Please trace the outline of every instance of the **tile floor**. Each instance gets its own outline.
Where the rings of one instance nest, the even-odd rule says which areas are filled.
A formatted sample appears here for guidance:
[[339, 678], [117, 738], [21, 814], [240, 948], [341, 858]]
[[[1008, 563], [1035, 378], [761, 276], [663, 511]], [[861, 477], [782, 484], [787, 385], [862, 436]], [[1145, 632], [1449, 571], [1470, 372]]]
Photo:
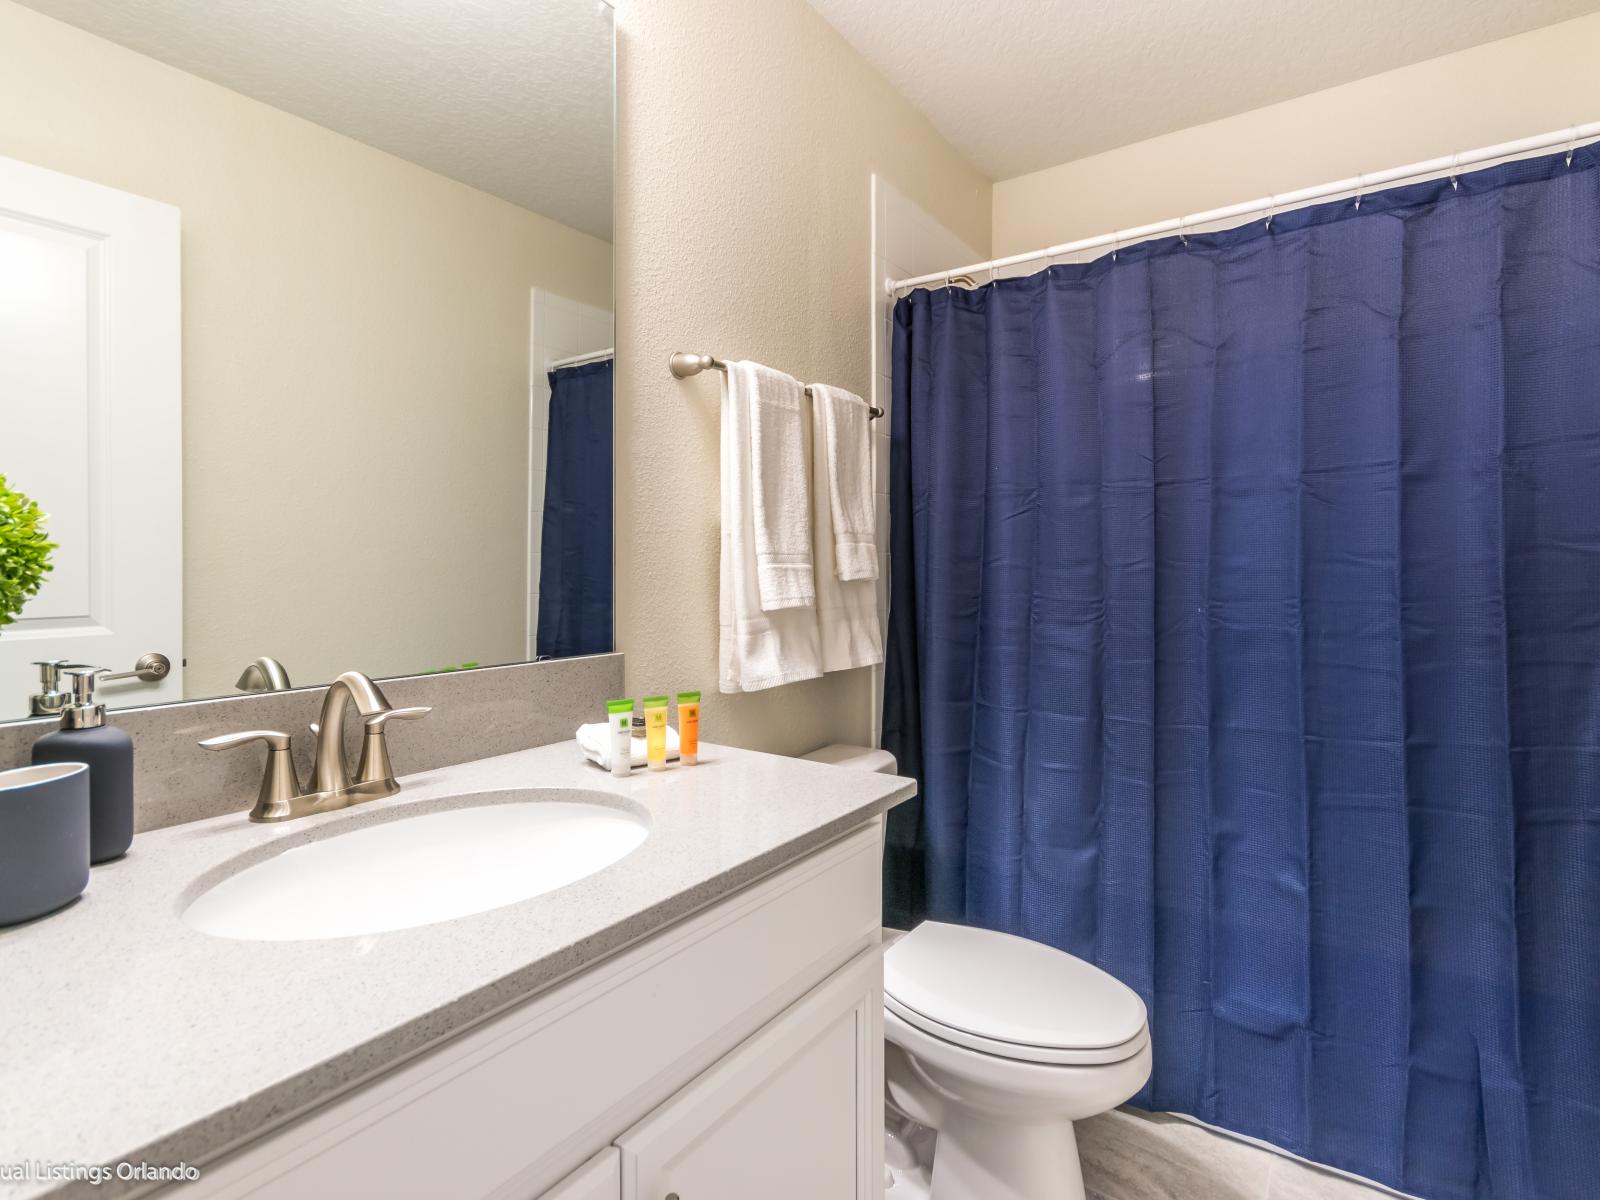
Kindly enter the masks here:
[[1215, 1132], [1179, 1118], [1130, 1110], [1119, 1110], [1077, 1124], [1079, 1150], [1089, 1200], [1385, 1200], [1396, 1195]]
[[[1077, 1124], [1078, 1145], [1088, 1200], [1389, 1200], [1397, 1195], [1222, 1134], [1177, 1117], [1122, 1109]], [[929, 1200], [928, 1164], [934, 1155], [934, 1134], [919, 1126], [904, 1124], [891, 1113], [888, 1126], [899, 1133], [886, 1142], [887, 1167], [885, 1200]]]

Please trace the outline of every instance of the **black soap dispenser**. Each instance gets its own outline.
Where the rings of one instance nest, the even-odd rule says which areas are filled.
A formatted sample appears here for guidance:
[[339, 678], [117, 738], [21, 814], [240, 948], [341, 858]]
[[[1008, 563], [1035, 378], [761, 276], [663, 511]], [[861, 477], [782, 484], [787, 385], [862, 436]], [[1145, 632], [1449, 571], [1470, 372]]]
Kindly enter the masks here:
[[60, 729], [41, 736], [32, 747], [33, 764], [80, 762], [89, 765], [90, 811], [90, 861], [97, 864], [121, 857], [129, 848], [133, 835], [133, 741], [125, 731], [105, 723], [105, 706], [95, 700], [96, 677], [104, 669], [76, 668], [64, 671], [71, 679], [73, 701], [62, 710]]

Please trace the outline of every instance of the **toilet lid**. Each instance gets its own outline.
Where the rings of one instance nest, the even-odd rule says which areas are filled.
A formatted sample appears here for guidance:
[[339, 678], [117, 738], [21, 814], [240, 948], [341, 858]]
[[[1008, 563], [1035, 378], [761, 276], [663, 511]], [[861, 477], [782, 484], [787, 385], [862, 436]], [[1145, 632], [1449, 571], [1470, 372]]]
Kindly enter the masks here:
[[1145, 1004], [1130, 988], [1093, 965], [1052, 947], [1004, 933], [927, 921], [891, 945], [885, 955], [885, 1002], [898, 1016], [938, 1037], [1012, 1057], [1048, 1061], [1111, 1062], [1136, 1054], [1147, 1040]]

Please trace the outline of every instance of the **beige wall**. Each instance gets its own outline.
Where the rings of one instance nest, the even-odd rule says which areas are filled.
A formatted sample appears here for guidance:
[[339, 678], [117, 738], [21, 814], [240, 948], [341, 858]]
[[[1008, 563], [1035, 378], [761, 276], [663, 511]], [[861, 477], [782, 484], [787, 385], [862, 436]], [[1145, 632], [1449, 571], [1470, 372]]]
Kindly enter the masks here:
[[617, 236], [618, 347], [617, 627], [631, 694], [699, 687], [706, 693], [704, 728], [707, 739], [793, 754], [830, 741], [867, 741], [871, 728], [871, 679], [866, 669], [735, 698], [716, 695], [718, 579], [718, 390], [713, 373], [680, 384], [665, 369], [668, 352], [680, 349], [762, 360], [785, 370], [868, 393], [872, 328], [869, 180], [875, 170], [973, 246], [988, 246], [990, 186], [802, 0], [624, 0], [619, 11], [619, 132]]
[[171, 203], [183, 211], [186, 638], [190, 695], [229, 692], [240, 668], [261, 652], [280, 655], [297, 682], [313, 682], [355, 665], [377, 675], [524, 657], [526, 585], [528, 335], [530, 288], [537, 286], [604, 308], [611, 304], [609, 245], [362, 144], [0, 0], [0, 154]]
[[993, 254], [1004, 256], [1161, 220], [1600, 119], [1600, 89], [1596, 85], [1596, 63], [1600, 61], [1600, 14], [1595, 14], [1215, 122], [1198, 126], [995, 184], [993, 200]]

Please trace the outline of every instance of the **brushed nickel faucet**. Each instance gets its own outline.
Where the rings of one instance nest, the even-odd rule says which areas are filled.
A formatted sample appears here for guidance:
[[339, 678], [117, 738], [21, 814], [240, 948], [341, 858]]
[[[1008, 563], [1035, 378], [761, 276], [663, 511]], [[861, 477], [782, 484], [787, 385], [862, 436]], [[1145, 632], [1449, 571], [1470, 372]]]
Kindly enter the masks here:
[[[320, 720], [310, 727], [316, 738], [314, 768], [309, 790], [303, 792], [292, 760], [290, 735], [274, 730], [245, 731], [202, 740], [197, 744], [209, 750], [224, 750], [258, 741], [267, 741], [269, 752], [260, 790], [248, 817], [255, 822], [274, 822], [327, 812], [397, 793], [401, 789], [394, 776], [385, 736], [389, 720], [421, 718], [431, 711], [429, 707], [393, 708], [375, 682], [359, 671], [348, 671], [336, 678], [324, 694]], [[353, 779], [343, 745], [346, 712], [352, 702], [363, 721], [364, 731], [358, 766]]]

